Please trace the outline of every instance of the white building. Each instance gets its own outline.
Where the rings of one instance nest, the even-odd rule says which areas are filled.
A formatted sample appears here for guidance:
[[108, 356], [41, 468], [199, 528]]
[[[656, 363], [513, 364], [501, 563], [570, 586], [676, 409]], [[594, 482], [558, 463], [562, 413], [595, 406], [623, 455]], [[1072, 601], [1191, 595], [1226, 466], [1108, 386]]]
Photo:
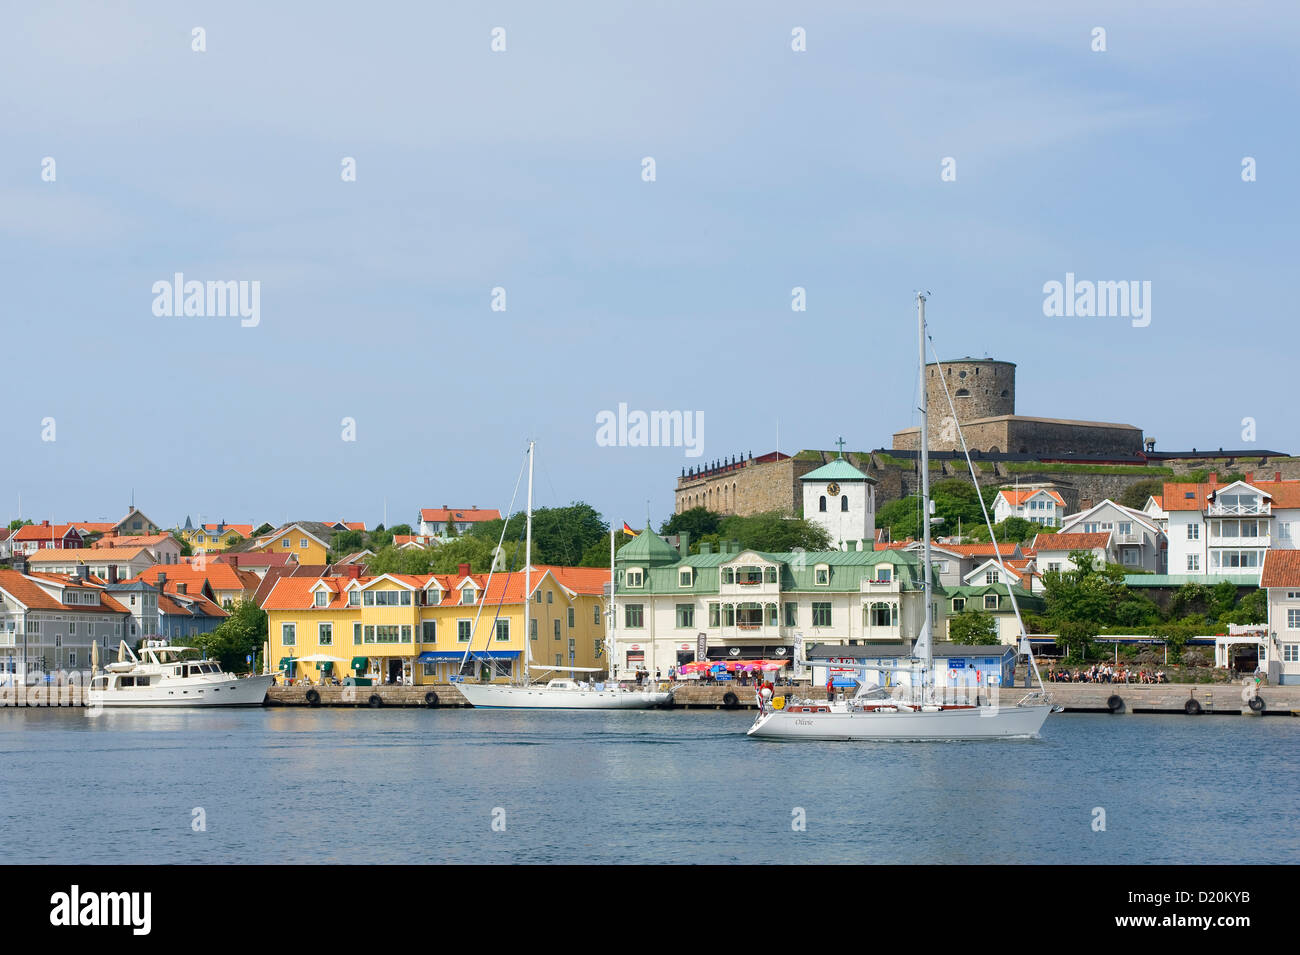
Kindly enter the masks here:
[[453, 530], [457, 536], [465, 534], [473, 528], [475, 524], [501, 519], [500, 513], [497, 509], [460, 508], [451, 508], [445, 505], [440, 508], [422, 508], [419, 514], [418, 531], [419, 536], [447, 539]]
[[1259, 664], [1266, 672], [1270, 683], [1282, 685], [1300, 685], [1300, 550], [1275, 550], [1267, 551], [1261, 576], [1261, 587], [1266, 588], [1268, 613], [1266, 641]]
[[1085, 534], [1110, 533], [1112, 546], [1117, 556], [1116, 562], [1127, 568], [1158, 574], [1167, 574], [1167, 537], [1160, 523], [1147, 512], [1125, 507], [1109, 500], [1105, 500], [1085, 511], [1066, 517], [1060, 528], [1060, 534], [1081, 533]]
[[1220, 486], [1212, 474], [1206, 484], [1165, 483], [1160, 507], [1167, 514], [1168, 570], [1170, 574], [1259, 576], [1268, 549], [1294, 549], [1300, 532], [1300, 481], [1252, 481], [1247, 474], [1247, 479]]
[[59, 574], [78, 574], [81, 568], [87, 568], [89, 573], [103, 581], [124, 581], [135, 577], [155, 564], [154, 554], [147, 548], [138, 546], [115, 548], [44, 549], [25, 558], [25, 570]]
[[804, 518], [823, 526], [830, 536], [833, 545], [841, 550], [873, 550], [875, 534], [875, 480], [855, 467], [841, 456], [829, 463], [802, 476]]
[[1000, 523], [1010, 517], [1017, 517], [1045, 526], [1060, 526], [1066, 510], [1065, 502], [1059, 492], [1044, 486], [1029, 486], [1022, 488], [1002, 488], [995, 499], [993, 519], [995, 523]]
[[1036, 564], [1040, 573], [1063, 572], [1078, 569], [1070, 556], [1073, 551], [1087, 551], [1093, 555], [1096, 567], [1118, 562], [1110, 531], [1091, 533], [1072, 533], [1040, 534], [1036, 536], [1033, 544]]

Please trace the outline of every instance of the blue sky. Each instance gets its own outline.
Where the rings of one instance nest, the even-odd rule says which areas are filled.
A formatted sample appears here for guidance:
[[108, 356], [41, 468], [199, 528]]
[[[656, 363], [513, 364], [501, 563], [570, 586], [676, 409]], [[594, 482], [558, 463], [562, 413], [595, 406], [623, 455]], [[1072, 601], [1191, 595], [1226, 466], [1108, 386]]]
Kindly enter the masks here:
[[[0, 237], [6, 394], [0, 424], [0, 514], [58, 520], [120, 517], [131, 495], [155, 521], [324, 519], [411, 520], [421, 505], [506, 506], [528, 437], [538, 440], [537, 504], [587, 500], [616, 523], [671, 513], [673, 480], [684, 465], [750, 451], [805, 447], [879, 448], [915, 419], [913, 289], [928, 288], [930, 329], [943, 356], [988, 355], [1017, 363], [1019, 413], [1135, 423], [1164, 448], [1241, 447], [1241, 418], [1255, 417], [1259, 448], [1300, 450], [1289, 369], [1300, 335], [1290, 280], [1296, 255], [1296, 5], [1280, 3], [909, 4], [679, 3], [643, 4], [550, 4], [46, 4], [7, 8], [0, 41]], [[1044, 318], [1042, 285], [1069, 272], [1082, 278], [1152, 282], [1152, 324], [1136, 329], [1124, 318]], [[688, 460], [680, 448], [597, 447], [596, 415], [619, 406], [703, 412], [704, 457]], [[181, 271], [190, 279], [261, 282], [261, 324], [220, 317], [156, 318], [151, 286]], [[807, 312], [790, 311], [792, 287], [807, 288]], [[1241, 181], [1242, 157], [1257, 159], [1258, 181]], [[357, 181], [340, 180], [342, 157], [356, 158]], [[807, 30], [807, 52], [790, 50], [792, 28]], [[490, 51], [492, 28], [506, 28], [506, 52]], [[495, 286], [507, 289], [507, 311], [489, 308]], [[942, 158], [956, 159], [956, 181], [940, 181]], [[655, 157], [657, 181], [641, 181], [644, 156]], [[206, 30], [206, 53], [192, 51], [192, 27]], [[1095, 26], [1106, 28], [1106, 52], [1090, 49]], [[41, 181], [43, 158], [56, 159], [56, 181]], [[356, 441], [341, 440], [343, 418], [356, 419]], [[56, 440], [42, 441], [44, 418], [54, 418]]]

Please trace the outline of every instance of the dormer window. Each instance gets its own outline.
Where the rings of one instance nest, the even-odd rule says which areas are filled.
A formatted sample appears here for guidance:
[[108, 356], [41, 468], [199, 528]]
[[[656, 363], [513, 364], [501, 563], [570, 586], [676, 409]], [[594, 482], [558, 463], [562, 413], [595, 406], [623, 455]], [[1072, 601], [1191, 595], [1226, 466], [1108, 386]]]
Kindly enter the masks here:
[[644, 573], [642, 569], [638, 568], [631, 568], [626, 571], [625, 582], [628, 587], [641, 588], [644, 583]]
[[829, 586], [830, 565], [820, 564], [815, 566], [814, 575], [814, 582], [816, 586]]
[[348, 592], [348, 607], [354, 607], [359, 606], [361, 602], [360, 597], [360, 592], [355, 590]]
[[693, 569], [689, 567], [679, 569], [679, 587], [690, 587], [693, 583]]
[[472, 586], [463, 587], [461, 594], [461, 605], [474, 605], [476, 600], [476, 591]]
[[323, 590], [319, 590], [315, 592], [315, 606], [318, 608], [323, 608], [327, 606], [329, 602], [329, 597], [327, 592]]

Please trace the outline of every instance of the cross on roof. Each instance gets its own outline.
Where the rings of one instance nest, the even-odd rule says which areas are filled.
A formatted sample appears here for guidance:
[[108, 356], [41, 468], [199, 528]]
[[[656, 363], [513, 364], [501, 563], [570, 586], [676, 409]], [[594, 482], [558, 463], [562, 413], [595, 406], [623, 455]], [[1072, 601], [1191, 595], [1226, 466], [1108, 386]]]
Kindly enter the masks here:
[[838, 445], [839, 451], [839, 457], [842, 458], [843, 456], [843, 447], [845, 443], [846, 443], [842, 436], [834, 443]]

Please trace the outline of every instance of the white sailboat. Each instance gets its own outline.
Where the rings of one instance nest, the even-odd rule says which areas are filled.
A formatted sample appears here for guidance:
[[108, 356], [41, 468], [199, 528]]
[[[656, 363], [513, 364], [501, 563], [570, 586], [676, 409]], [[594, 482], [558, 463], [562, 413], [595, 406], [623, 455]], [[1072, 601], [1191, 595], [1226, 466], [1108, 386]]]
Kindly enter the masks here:
[[[600, 668], [536, 665], [532, 663], [530, 642], [532, 593], [531, 560], [533, 468], [534, 443], [530, 441], [528, 449], [528, 487], [525, 540], [524, 632], [525, 666], [522, 672], [523, 682], [518, 684], [498, 684], [487, 682], [463, 682], [458, 685], [460, 692], [471, 705], [477, 708], [590, 709], [647, 709], [668, 704], [672, 699], [672, 691], [626, 688], [614, 683], [583, 682], [570, 678], [554, 678], [544, 684], [531, 682], [531, 671], [599, 674]], [[606, 647], [608, 660], [613, 617], [611, 613], [611, 626], [607, 627]], [[611, 532], [611, 608], [614, 594]]]
[[1021, 629], [1021, 651], [1027, 653], [1040, 687], [1013, 703], [1000, 700], [1002, 687], [994, 687], [988, 695], [965, 699], [936, 687], [933, 654], [933, 569], [931, 554], [928, 436], [928, 402], [925, 375], [925, 295], [917, 293], [921, 409], [920, 432], [920, 470], [922, 494], [924, 621], [913, 650], [905, 684], [887, 691], [866, 678], [864, 674], [881, 668], [858, 665], [860, 690], [851, 698], [843, 701], [777, 700], [763, 696], [758, 716], [746, 735], [759, 738], [790, 740], [976, 740], [1036, 737], [1053, 708], [1036, 668], [1013, 592], [1010, 597]]

